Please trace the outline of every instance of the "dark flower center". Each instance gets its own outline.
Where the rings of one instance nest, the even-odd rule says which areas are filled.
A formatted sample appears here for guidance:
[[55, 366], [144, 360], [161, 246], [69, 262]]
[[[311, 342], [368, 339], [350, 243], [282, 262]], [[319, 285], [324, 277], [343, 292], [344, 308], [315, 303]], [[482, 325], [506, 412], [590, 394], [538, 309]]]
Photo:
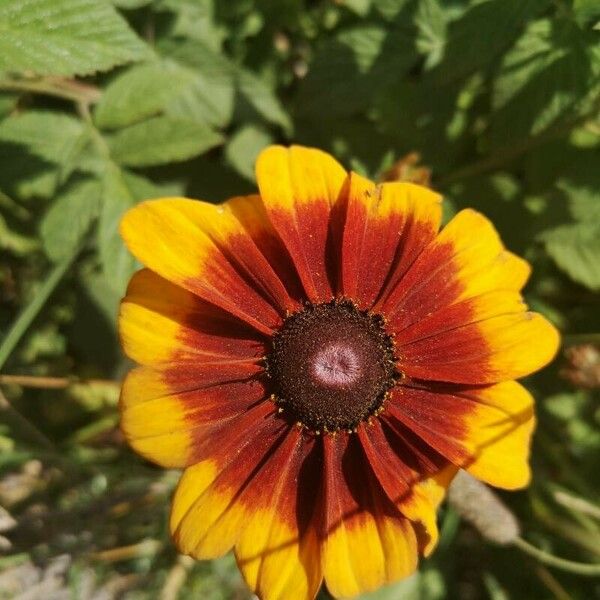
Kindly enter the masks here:
[[379, 411], [390, 388], [394, 386], [397, 376], [392, 339], [384, 330], [382, 317], [358, 309], [352, 302], [343, 300], [307, 306], [302, 310], [288, 317], [279, 331], [274, 335], [272, 351], [267, 358], [267, 372], [272, 382], [273, 396], [280, 407], [294, 419], [314, 431], [332, 432], [342, 429], [350, 430]]

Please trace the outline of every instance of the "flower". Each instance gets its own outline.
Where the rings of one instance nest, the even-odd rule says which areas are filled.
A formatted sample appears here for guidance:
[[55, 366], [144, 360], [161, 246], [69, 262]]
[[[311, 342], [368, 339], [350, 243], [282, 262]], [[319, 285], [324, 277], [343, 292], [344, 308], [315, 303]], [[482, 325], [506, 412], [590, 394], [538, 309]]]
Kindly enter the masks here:
[[233, 198], [220, 206], [176, 197], [144, 202], [131, 209], [122, 220], [122, 235], [129, 249], [147, 268], [133, 276], [120, 310], [120, 330], [125, 354], [141, 365], [127, 375], [121, 396], [122, 428], [129, 443], [139, 454], [165, 467], [186, 468], [174, 496], [169, 528], [180, 552], [202, 559], [221, 556], [232, 548], [247, 583], [263, 600], [313, 599], [323, 580], [334, 597], [352, 596], [409, 575], [437, 543], [436, 508], [459, 467], [490, 485], [513, 490], [529, 481], [528, 451], [534, 420], [532, 397], [515, 379], [533, 372], [550, 361], [558, 348], [558, 333], [542, 316], [528, 311], [520, 292], [531, 272], [527, 263], [505, 249], [489, 220], [473, 210], [460, 211], [440, 232], [441, 198], [437, 193], [414, 184], [400, 182], [377, 185], [342, 168], [332, 157], [314, 148], [273, 146], [263, 151], [256, 162], [259, 195]]

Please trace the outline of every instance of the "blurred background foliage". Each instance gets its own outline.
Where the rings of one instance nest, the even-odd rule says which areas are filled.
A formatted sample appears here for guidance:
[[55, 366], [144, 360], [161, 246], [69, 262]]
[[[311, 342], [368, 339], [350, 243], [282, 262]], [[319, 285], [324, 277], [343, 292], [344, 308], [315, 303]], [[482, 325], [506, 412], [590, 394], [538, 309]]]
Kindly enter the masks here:
[[[123, 212], [142, 199], [173, 194], [215, 201], [254, 190], [253, 162], [261, 148], [272, 142], [313, 144], [332, 152], [348, 167], [375, 178], [427, 181], [446, 196], [446, 219], [463, 206], [473, 206], [493, 219], [508, 247], [533, 262], [534, 275], [525, 293], [531, 306], [547, 315], [564, 332], [563, 350], [552, 366], [526, 382], [538, 399], [539, 423], [533, 451], [534, 480], [529, 490], [504, 497], [521, 522], [524, 536], [544, 550], [584, 562], [600, 561], [599, 478], [600, 292], [600, 1], [594, 0], [111, 0], [0, 0], [0, 506], [0, 598], [164, 598], [241, 599], [249, 597], [230, 558], [200, 565], [177, 556], [166, 534], [167, 503], [178, 474], [147, 465], [125, 447], [118, 430], [118, 381], [129, 366], [120, 353], [115, 325], [118, 302], [136, 265], [120, 241], [116, 227]], [[599, 581], [544, 567], [513, 548], [493, 548], [450, 507], [442, 508], [440, 548], [410, 580], [368, 596], [371, 600], [588, 599], [600, 596]]]

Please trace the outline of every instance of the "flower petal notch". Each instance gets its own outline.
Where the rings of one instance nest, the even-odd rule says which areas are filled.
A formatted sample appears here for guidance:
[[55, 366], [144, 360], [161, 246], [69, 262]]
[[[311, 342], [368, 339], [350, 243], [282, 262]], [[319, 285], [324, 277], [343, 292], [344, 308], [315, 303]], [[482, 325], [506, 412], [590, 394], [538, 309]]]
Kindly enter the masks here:
[[441, 197], [432, 190], [410, 183], [376, 183], [344, 170], [332, 156], [312, 148], [272, 146], [263, 151], [256, 162], [259, 195], [234, 198], [219, 206], [183, 198], [167, 198], [138, 204], [124, 216], [120, 230], [129, 249], [147, 267], [133, 276], [119, 314], [120, 334], [125, 353], [139, 365], [126, 377], [121, 394], [121, 426], [127, 440], [140, 455], [164, 467], [185, 469], [171, 505], [170, 533], [180, 552], [205, 560], [233, 551], [246, 583], [263, 600], [313, 600], [322, 584], [336, 597], [351, 597], [408, 576], [435, 547], [438, 535], [435, 513], [452, 479], [461, 469], [487, 484], [507, 489], [526, 487], [530, 478], [529, 449], [535, 422], [533, 397], [516, 380], [550, 363], [560, 343], [557, 331], [543, 316], [529, 311], [520, 293], [530, 274], [529, 264], [505, 248], [492, 224], [480, 213], [464, 209], [440, 231]]

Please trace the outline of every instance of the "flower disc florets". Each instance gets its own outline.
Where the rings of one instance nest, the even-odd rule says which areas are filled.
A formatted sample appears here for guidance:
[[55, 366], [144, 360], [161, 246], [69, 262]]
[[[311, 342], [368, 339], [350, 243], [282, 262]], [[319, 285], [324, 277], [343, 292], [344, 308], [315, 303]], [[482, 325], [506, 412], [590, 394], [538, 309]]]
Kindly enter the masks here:
[[267, 371], [272, 383], [275, 400], [291, 417], [313, 431], [333, 432], [341, 429], [350, 430], [379, 411], [389, 389], [395, 385], [397, 377], [392, 339], [385, 331], [382, 317], [359, 310], [351, 301], [344, 300], [310, 305], [288, 317], [273, 339], [273, 348], [267, 359]]

